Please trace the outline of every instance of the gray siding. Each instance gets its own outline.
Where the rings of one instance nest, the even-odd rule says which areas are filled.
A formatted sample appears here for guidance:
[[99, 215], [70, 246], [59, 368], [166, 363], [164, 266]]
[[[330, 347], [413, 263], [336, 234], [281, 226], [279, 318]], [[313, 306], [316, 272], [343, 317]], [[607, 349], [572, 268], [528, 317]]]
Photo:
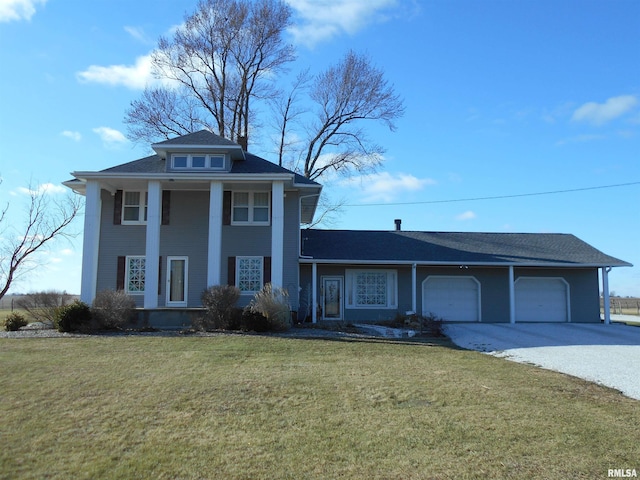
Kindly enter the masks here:
[[[418, 266], [416, 274], [416, 312], [422, 313], [422, 283], [429, 276], [439, 275], [446, 276], [473, 276], [481, 285], [481, 311], [482, 323], [508, 323], [510, 318], [508, 267], [473, 267], [466, 269], [455, 267], [426, 267]], [[570, 286], [571, 321], [577, 323], [600, 322], [598, 271], [596, 268], [514, 268], [514, 278], [535, 276], [540, 277], [558, 277], [564, 279]], [[379, 266], [370, 268], [395, 268], [398, 273], [398, 310], [380, 309], [362, 309], [344, 308], [344, 320], [350, 322], [372, 322], [390, 320], [398, 313], [403, 314], [411, 309], [411, 267], [404, 266]], [[318, 286], [317, 297], [319, 304], [322, 300], [320, 289], [322, 275], [345, 276], [345, 270], [349, 268], [367, 268], [359, 266], [337, 265], [318, 265]], [[300, 281], [302, 297], [306, 297], [311, 285], [311, 265], [300, 266]], [[306, 299], [301, 301], [303, 310], [299, 314], [301, 318], [306, 314]]]

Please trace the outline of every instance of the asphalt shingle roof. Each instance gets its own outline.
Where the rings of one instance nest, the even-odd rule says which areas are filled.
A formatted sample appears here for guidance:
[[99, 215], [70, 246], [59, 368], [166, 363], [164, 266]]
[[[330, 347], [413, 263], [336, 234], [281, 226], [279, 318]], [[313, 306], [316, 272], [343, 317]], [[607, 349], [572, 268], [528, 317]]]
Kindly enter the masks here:
[[389, 262], [417, 262], [451, 264], [507, 264], [588, 266], [631, 266], [626, 262], [607, 255], [571, 234], [490, 233], [454, 232], [378, 231], [337, 230], [323, 230], [309, 229], [302, 232], [303, 255], [317, 260]]
[[[230, 174], [267, 174], [271, 173], [275, 174], [282, 173], [290, 174], [294, 173], [295, 177], [295, 183], [299, 184], [316, 185], [320, 185], [318, 183], [308, 179], [285, 168], [277, 165], [253, 154], [246, 153], [244, 161], [234, 161]], [[152, 155], [137, 160], [105, 169], [100, 172], [108, 173], [165, 173], [165, 161], [157, 155]]]
[[206, 130], [203, 130], [188, 134], [153, 144], [156, 145], [200, 145], [204, 146], [213, 145], [239, 146], [237, 143]]

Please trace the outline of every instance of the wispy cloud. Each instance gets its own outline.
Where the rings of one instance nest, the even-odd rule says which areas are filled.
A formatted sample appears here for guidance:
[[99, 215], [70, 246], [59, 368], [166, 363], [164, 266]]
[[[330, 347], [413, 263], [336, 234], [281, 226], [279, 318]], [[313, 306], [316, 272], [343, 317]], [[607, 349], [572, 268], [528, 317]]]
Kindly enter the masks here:
[[556, 142], [556, 146], [562, 146], [567, 144], [578, 143], [583, 143], [601, 140], [607, 139], [607, 135], [597, 134], [582, 134], [560, 140]]
[[633, 109], [638, 103], [638, 98], [634, 95], [623, 95], [607, 99], [604, 103], [590, 102], [584, 104], [574, 111], [571, 120], [575, 122], [584, 122], [596, 125], [602, 125], [623, 115]]
[[388, 202], [392, 201], [402, 193], [419, 191], [423, 189], [427, 186], [436, 184], [435, 180], [427, 178], [418, 178], [410, 174], [406, 174], [402, 173], [392, 174], [388, 172], [383, 172], [354, 178], [350, 178], [343, 181], [343, 185], [353, 187], [360, 186], [364, 197], [363, 201], [368, 202], [379, 201], [384, 202]]
[[128, 141], [124, 134], [118, 130], [107, 127], [100, 127], [92, 129], [94, 130], [92, 131], [99, 135], [102, 140], [107, 147], [114, 146], [121, 144], [127, 143]]
[[82, 137], [80, 133], [76, 131], [64, 130], [66, 131], [61, 132], [61, 135], [65, 137], [69, 138], [77, 142], [79, 142], [82, 138]]
[[25, 20], [30, 20], [33, 15], [35, 14], [37, 6], [44, 6], [48, 0], [0, 0], [0, 22], [7, 22]]
[[125, 26], [124, 29], [128, 34], [136, 40], [144, 44], [149, 45], [154, 43], [145, 33], [143, 27]]
[[475, 219], [477, 216], [474, 212], [469, 210], [462, 213], [456, 216], [455, 219], [459, 221], [466, 221]]
[[45, 183], [39, 185], [34, 188], [18, 187], [17, 191], [21, 194], [29, 195], [58, 194], [67, 192], [68, 190], [63, 186], [50, 183]]
[[294, 38], [295, 43], [302, 44], [310, 47], [339, 35], [344, 34], [353, 35], [369, 24], [386, 21], [389, 17], [389, 10], [397, 5], [397, 0], [286, 0], [298, 15], [298, 23], [289, 29]]
[[107, 66], [91, 65], [84, 71], [75, 74], [79, 81], [89, 83], [97, 83], [115, 86], [124, 86], [131, 89], [143, 89], [149, 84], [153, 83], [155, 79], [152, 74], [151, 55], [139, 56], [133, 65], [115, 65]]

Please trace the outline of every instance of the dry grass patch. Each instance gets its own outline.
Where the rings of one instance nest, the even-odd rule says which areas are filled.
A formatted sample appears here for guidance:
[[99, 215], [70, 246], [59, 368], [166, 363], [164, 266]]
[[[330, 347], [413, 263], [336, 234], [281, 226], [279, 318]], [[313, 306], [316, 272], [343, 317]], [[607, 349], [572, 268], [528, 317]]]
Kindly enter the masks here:
[[606, 478], [608, 468], [638, 468], [640, 410], [637, 403], [613, 391], [570, 377], [468, 351], [416, 343], [314, 340], [235, 335], [204, 338], [94, 337], [78, 339], [0, 339], [0, 409], [1, 421], [0, 478], [545, 478]]

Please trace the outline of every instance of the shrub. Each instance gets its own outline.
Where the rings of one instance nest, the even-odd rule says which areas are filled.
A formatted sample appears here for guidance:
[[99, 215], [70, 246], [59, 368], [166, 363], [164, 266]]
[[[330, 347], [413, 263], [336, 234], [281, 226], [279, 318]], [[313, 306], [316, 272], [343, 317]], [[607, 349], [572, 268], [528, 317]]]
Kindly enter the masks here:
[[69, 332], [81, 330], [85, 331], [90, 329], [91, 315], [90, 307], [86, 304], [77, 300], [68, 305], [60, 307], [57, 311], [54, 321], [54, 326], [61, 332]]
[[128, 323], [132, 319], [136, 306], [134, 299], [122, 290], [104, 290], [97, 293], [91, 308], [91, 314], [96, 328], [103, 329], [114, 329], [121, 328]]
[[201, 298], [202, 303], [206, 310], [205, 315], [195, 322], [195, 327], [202, 330], [223, 329], [229, 329], [237, 326], [237, 319], [238, 315], [235, 311], [235, 306], [240, 297], [240, 291], [237, 287], [228, 285], [216, 285], [208, 288], [202, 293]]
[[27, 325], [28, 323], [24, 316], [16, 312], [12, 312], [14, 313], [9, 314], [5, 322], [5, 327], [6, 331], [16, 331], [23, 327]]
[[267, 320], [271, 331], [283, 331], [291, 328], [291, 317], [287, 291], [281, 288], [274, 287], [268, 282], [261, 291], [256, 293], [249, 305], [249, 309], [253, 312], [262, 314]]
[[270, 324], [266, 317], [260, 313], [252, 311], [248, 306], [242, 311], [241, 324], [241, 329], [248, 331], [262, 332], [266, 332], [270, 330]]
[[27, 311], [29, 315], [34, 321], [47, 322], [53, 323], [56, 315], [56, 311], [61, 307], [69, 303], [71, 296], [65, 292], [52, 290], [48, 291], [34, 292], [25, 295], [16, 302], [18, 307]]

